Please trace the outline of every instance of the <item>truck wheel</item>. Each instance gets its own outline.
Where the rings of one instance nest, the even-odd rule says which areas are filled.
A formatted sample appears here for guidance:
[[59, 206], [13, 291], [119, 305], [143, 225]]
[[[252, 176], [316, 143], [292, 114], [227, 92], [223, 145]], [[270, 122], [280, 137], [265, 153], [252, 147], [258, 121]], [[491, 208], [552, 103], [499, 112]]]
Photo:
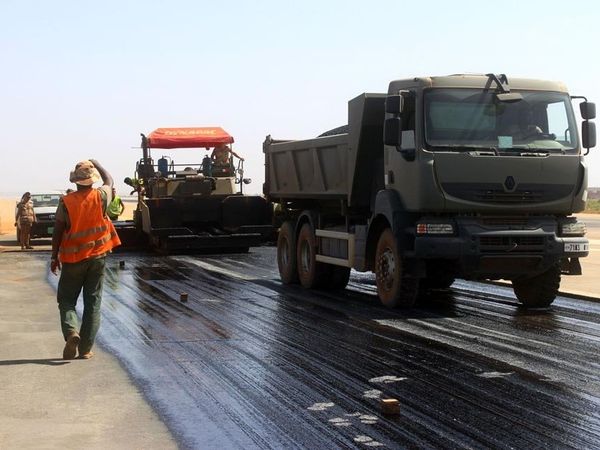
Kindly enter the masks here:
[[294, 228], [291, 222], [287, 221], [281, 225], [278, 235], [277, 242], [277, 260], [280, 277], [284, 284], [298, 283], [298, 277], [296, 261], [296, 249], [294, 232]]
[[531, 277], [525, 277], [512, 280], [513, 290], [518, 300], [527, 308], [536, 308], [547, 307], [553, 302], [559, 291], [561, 276], [560, 266], [556, 264], [546, 271], [538, 275]]
[[378, 295], [382, 304], [388, 307], [394, 307], [398, 306], [407, 307], [413, 306], [417, 298], [419, 282], [418, 278], [407, 277], [404, 273], [403, 267], [403, 263], [398, 250], [397, 239], [388, 227], [382, 233], [377, 244], [375, 266], [376, 282]]
[[327, 265], [316, 261], [316, 237], [310, 224], [306, 223], [302, 226], [299, 234], [297, 244], [297, 271], [300, 284], [305, 288], [315, 288], [322, 287], [326, 284], [327, 276]]

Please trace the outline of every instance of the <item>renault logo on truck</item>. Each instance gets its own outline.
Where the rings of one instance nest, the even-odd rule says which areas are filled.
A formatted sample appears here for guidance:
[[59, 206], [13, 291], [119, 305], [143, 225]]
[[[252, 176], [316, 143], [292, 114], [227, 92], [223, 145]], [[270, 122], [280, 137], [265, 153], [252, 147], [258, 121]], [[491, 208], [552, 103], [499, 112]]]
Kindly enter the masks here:
[[512, 191], [515, 187], [516, 184], [514, 178], [511, 176], [507, 176], [504, 183], [505, 189], [508, 191]]

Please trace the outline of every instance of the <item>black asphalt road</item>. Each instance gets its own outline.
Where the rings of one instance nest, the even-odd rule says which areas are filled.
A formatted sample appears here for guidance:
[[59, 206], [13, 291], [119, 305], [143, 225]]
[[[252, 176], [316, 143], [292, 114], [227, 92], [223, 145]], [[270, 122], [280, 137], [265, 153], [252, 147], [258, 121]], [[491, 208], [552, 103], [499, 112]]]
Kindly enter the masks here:
[[[353, 274], [348, 290], [340, 292], [308, 292], [297, 286], [283, 286], [277, 277], [274, 248], [261, 248], [244, 255], [166, 257], [118, 254], [110, 256], [105, 289], [100, 343], [118, 357], [184, 448], [390, 448], [600, 448], [600, 304], [560, 297], [550, 310], [526, 311], [519, 308], [510, 289], [474, 283], [457, 282], [450, 291], [430, 295], [420, 307], [409, 310], [389, 310], [379, 306], [371, 276]], [[380, 398], [396, 398], [401, 403], [399, 416], [382, 415]], [[179, 301], [182, 292], [189, 294], [187, 303]]]

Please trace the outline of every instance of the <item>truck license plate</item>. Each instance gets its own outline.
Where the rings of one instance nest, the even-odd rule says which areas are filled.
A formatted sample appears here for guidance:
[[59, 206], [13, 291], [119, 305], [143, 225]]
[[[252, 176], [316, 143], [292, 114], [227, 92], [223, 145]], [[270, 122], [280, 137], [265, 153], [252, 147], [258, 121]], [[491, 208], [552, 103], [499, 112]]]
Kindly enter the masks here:
[[585, 243], [565, 243], [564, 246], [564, 251], [567, 252], [588, 252], [589, 250], [589, 244]]
[[48, 234], [52, 234], [54, 229], [54, 227], [48, 227], [48, 232], [47, 230]]

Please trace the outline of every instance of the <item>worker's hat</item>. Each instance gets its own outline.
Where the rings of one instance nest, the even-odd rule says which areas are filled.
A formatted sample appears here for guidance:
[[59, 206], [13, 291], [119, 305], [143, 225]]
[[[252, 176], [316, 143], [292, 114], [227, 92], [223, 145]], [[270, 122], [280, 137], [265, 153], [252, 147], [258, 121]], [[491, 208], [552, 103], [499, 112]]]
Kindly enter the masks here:
[[88, 160], [77, 163], [74, 170], [70, 172], [70, 181], [79, 185], [88, 186], [93, 184], [101, 178], [97, 170], [91, 161]]

